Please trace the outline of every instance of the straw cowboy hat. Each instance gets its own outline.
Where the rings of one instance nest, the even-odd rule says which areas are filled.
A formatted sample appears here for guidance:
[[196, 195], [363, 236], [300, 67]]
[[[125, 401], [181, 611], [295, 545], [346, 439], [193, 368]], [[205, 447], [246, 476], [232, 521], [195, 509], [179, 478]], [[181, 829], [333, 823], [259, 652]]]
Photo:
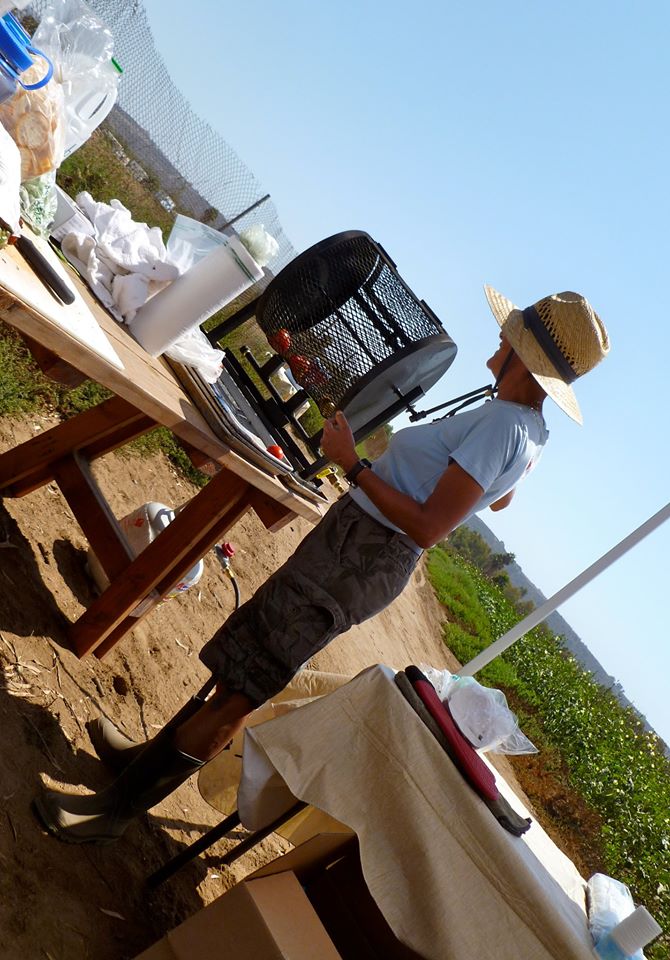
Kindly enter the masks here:
[[530, 307], [521, 310], [491, 286], [485, 285], [484, 289], [489, 304], [502, 333], [537, 382], [565, 413], [578, 423], [582, 424], [582, 416], [571, 383], [597, 365], [608, 354], [610, 347], [608, 335], [604, 325], [587, 300], [578, 293], [564, 292], [545, 297]]

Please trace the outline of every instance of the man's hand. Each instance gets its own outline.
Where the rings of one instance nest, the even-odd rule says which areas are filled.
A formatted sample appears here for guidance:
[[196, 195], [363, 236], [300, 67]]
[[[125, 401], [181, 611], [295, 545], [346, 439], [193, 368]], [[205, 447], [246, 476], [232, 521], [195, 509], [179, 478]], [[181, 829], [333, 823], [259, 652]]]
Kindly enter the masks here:
[[341, 411], [337, 411], [334, 417], [325, 421], [321, 443], [321, 447], [325, 456], [337, 464], [346, 472], [357, 462], [358, 456], [355, 450], [354, 438], [351, 429], [345, 416]]

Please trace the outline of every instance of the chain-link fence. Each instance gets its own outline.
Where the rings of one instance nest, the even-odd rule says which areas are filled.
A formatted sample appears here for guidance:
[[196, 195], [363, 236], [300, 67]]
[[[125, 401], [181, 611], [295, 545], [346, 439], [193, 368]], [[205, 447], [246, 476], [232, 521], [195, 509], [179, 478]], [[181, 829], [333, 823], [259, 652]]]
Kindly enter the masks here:
[[[113, 33], [115, 57], [123, 68], [117, 103], [105, 122], [105, 128], [113, 134], [130, 160], [131, 169], [138, 179], [151, 183], [156, 197], [166, 210], [187, 214], [225, 232], [239, 232], [254, 224], [263, 224], [279, 245], [278, 255], [273, 259], [264, 281], [250, 290], [247, 299], [255, 297], [271, 278], [297, 254], [285, 234], [270, 196], [222, 136], [194, 112], [187, 99], [172, 81], [169, 71], [156, 47], [142, 0], [87, 0], [88, 4]], [[38, 21], [48, 4], [48, 0], [33, 0], [29, 11]]]

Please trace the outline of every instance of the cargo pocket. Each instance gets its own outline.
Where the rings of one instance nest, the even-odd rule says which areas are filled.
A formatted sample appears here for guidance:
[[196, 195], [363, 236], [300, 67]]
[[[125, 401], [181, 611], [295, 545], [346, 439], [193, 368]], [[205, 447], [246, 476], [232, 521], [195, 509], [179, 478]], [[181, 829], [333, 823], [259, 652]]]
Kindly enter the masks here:
[[392, 569], [396, 571], [399, 576], [406, 577], [406, 582], [410, 578], [415, 568], [420, 556], [407, 542], [405, 535], [400, 533], [395, 533], [384, 549], [383, 552], [383, 561]]

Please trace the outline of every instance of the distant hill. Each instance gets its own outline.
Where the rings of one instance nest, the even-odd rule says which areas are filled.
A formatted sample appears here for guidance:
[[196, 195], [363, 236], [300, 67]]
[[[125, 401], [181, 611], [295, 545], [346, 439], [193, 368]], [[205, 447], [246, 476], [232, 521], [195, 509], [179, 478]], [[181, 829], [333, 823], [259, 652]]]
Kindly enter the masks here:
[[[596, 682], [612, 692], [623, 706], [632, 708], [649, 732], [653, 730], [644, 716], [626, 696], [623, 687], [604, 668], [562, 616], [554, 611], [546, 620], [547, 625], [554, 633], [563, 637], [567, 648], [573, 655], [593, 676]], [[520, 566], [515, 562], [504, 567], [513, 585], [525, 591], [524, 600], [529, 600], [538, 608], [547, 598], [525, 574]], [[494, 553], [507, 553], [507, 548], [478, 516], [473, 516], [465, 525], [480, 535]]]

